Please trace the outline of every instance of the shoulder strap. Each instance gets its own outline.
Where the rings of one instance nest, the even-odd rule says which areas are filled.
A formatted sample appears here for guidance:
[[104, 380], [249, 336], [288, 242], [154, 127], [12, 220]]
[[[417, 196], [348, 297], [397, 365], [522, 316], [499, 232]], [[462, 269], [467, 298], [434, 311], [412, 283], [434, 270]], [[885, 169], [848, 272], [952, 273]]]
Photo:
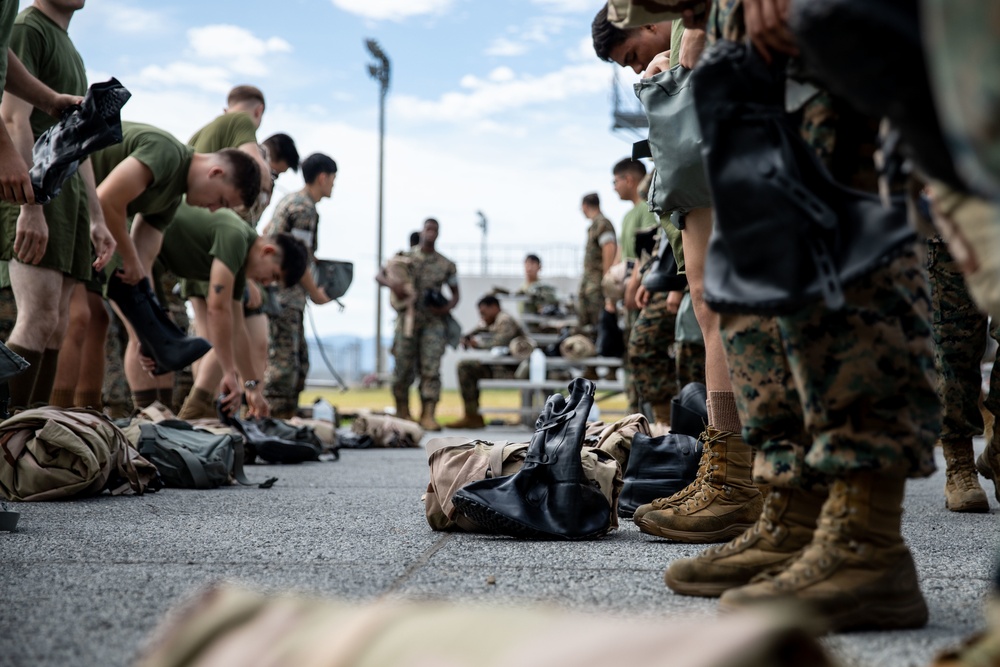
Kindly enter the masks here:
[[244, 470], [244, 444], [241, 438], [232, 436], [228, 436], [233, 439], [234, 453], [234, 459], [232, 473], [237, 482], [245, 486], [250, 486], [256, 484], [261, 489], [271, 488], [278, 479], [277, 477], [271, 477], [260, 483], [251, 482], [246, 476]]

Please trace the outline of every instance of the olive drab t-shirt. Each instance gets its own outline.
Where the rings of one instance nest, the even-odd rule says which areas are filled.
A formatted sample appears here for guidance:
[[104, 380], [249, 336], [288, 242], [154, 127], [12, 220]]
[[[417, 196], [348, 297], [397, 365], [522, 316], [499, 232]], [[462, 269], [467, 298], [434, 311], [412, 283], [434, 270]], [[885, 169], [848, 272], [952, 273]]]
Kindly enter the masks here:
[[197, 153], [210, 153], [229, 148], [237, 148], [247, 143], [257, 143], [256, 134], [256, 128], [251, 117], [242, 111], [222, 114], [196, 132], [188, 141], [188, 145], [194, 148]]
[[178, 277], [198, 281], [209, 281], [213, 260], [218, 259], [234, 273], [233, 300], [242, 300], [246, 280], [245, 275], [247, 258], [250, 248], [258, 237], [258, 233], [231, 210], [224, 209], [214, 212], [183, 203], [179, 208], [173, 223], [165, 230], [159, 259], [166, 269]]
[[[10, 46], [29, 72], [57, 92], [83, 96], [87, 90], [86, 70], [82, 58], [65, 30], [50, 19], [41, 11], [33, 7], [29, 7], [16, 16]], [[37, 108], [32, 111], [30, 122], [35, 139], [58, 121]]]
[[154, 176], [148, 188], [128, 205], [127, 212], [130, 217], [140, 213], [147, 223], [162, 231], [170, 224], [187, 188], [187, 178], [194, 151], [167, 132], [146, 124], [130, 122], [122, 122], [123, 141], [94, 153], [91, 157], [97, 184], [101, 183], [115, 167], [129, 157], [134, 157], [148, 167]]
[[658, 216], [649, 211], [645, 200], [637, 204], [624, 216], [619, 244], [621, 249], [621, 256], [623, 260], [633, 260], [637, 259], [635, 247], [635, 233], [660, 224]]
[[18, 10], [18, 2], [11, 0], [0, 0], [0, 98], [2, 98], [3, 90], [5, 86], [7, 69], [8, 55], [13, 26]]

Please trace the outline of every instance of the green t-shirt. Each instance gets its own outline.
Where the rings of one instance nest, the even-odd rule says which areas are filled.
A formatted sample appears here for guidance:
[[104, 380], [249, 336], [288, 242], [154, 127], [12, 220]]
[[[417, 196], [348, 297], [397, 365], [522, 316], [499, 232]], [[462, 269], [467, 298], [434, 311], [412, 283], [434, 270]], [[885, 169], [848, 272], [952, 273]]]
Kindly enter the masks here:
[[165, 230], [161, 250], [158, 258], [167, 270], [180, 278], [208, 282], [213, 261], [217, 259], [227, 266], [234, 274], [233, 300], [242, 300], [246, 280], [245, 275], [247, 258], [250, 248], [258, 237], [258, 233], [230, 209], [221, 209], [215, 212], [183, 203], [176, 212], [173, 223]]
[[129, 203], [127, 210], [129, 217], [141, 213], [145, 221], [161, 231], [169, 225], [187, 189], [187, 179], [194, 149], [183, 144], [169, 133], [149, 125], [131, 122], [122, 122], [123, 141], [95, 153], [91, 156], [97, 184], [101, 183], [115, 167], [129, 157], [134, 157], [148, 167], [153, 175], [153, 180], [146, 190]]
[[619, 241], [621, 249], [621, 256], [623, 260], [637, 260], [635, 248], [635, 236], [636, 232], [660, 225], [658, 216], [649, 211], [646, 202], [642, 201], [634, 206], [624, 217], [622, 223], [622, 229]]
[[[17, 55], [28, 71], [53, 90], [62, 93], [83, 96], [87, 90], [86, 70], [82, 58], [73, 44], [67, 32], [35, 7], [29, 7], [16, 16], [10, 43], [10, 47]], [[35, 108], [29, 118], [35, 139], [58, 120]]]
[[10, 44], [13, 26], [18, 10], [18, 2], [11, 0], [0, 0], [0, 98], [2, 98], [3, 90], [6, 84], [6, 78], [8, 58], [8, 49]]
[[673, 20], [671, 27], [671, 47], [669, 61], [669, 66], [672, 68], [679, 65], [681, 40], [685, 29], [681, 20]]
[[241, 112], [234, 112], [220, 115], [195, 133], [187, 144], [194, 148], [197, 153], [210, 153], [229, 148], [236, 148], [247, 143], [257, 143], [256, 130], [252, 119], [248, 114]]

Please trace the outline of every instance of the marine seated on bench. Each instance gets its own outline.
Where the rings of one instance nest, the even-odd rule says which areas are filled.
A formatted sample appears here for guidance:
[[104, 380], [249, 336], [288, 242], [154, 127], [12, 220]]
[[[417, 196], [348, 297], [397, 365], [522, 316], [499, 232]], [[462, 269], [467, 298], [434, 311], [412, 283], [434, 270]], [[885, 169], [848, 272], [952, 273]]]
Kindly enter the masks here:
[[[468, 349], [489, 349], [493, 347], [507, 346], [514, 338], [525, 335], [521, 325], [515, 318], [501, 309], [499, 301], [495, 296], [488, 295], [481, 298], [477, 303], [481, 319], [477, 327], [462, 337], [462, 347]], [[495, 365], [472, 359], [467, 359], [459, 362], [457, 372], [460, 390], [463, 400], [465, 413], [463, 418], [451, 424], [450, 428], [472, 429], [484, 427], [485, 423], [479, 411], [480, 392], [478, 386], [478, 380], [489, 378], [513, 378], [514, 367], [507, 365]]]

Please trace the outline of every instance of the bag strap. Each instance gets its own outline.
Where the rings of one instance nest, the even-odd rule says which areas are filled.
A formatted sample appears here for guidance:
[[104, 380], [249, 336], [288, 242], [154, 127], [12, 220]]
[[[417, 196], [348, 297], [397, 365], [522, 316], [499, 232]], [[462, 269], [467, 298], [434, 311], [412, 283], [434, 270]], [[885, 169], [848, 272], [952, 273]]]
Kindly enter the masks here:
[[182, 459], [192, 477], [196, 489], [210, 489], [214, 487], [210, 482], [201, 462], [191, 451], [182, 446], [162, 440], [158, 444], [158, 446], [175, 453]]
[[231, 438], [234, 442], [234, 459], [232, 473], [237, 482], [245, 486], [251, 486], [255, 484], [262, 489], [266, 489], [271, 488], [278, 479], [277, 477], [271, 477], [260, 483], [251, 482], [246, 476], [244, 470], [244, 444], [241, 438], [230, 436], [226, 436]]
[[509, 443], [508, 442], [494, 444], [489, 453], [489, 471], [491, 477], [499, 477], [503, 475], [502, 471], [503, 467], [504, 451], [506, 447]]

